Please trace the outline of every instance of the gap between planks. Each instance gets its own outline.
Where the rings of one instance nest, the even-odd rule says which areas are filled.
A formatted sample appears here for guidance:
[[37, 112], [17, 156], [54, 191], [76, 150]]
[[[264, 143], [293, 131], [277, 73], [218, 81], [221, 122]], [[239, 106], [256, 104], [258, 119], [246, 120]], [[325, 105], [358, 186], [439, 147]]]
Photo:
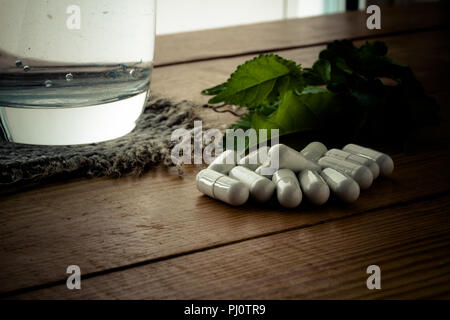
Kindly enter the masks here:
[[[438, 197], [414, 201], [401, 205], [373, 211], [371, 215], [354, 215], [344, 223], [345, 218], [322, 224], [317, 224], [312, 228], [301, 228], [229, 245], [178, 257], [169, 261], [165, 260], [153, 265], [148, 264], [116, 274], [109, 273], [95, 277], [85, 278], [84, 290], [69, 292], [63, 282], [38, 290], [17, 293], [19, 298], [60, 298], [65, 295], [69, 298], [79, 298], [184, 299], [276, 299], [321, 298], [330, 299], [353, 298], [416, 298], [445, 295], [446, 285], [450, 275], [446, 253], [450, 247], [450, 235], [448, 227], [448, 215], [444, 212], [450, 200], [448, 194]], [[382, 267], [382, 290], [369, 291], [365, 286], [366, 275], [365, 268], [374, 262]], [[248, 261], [241, 258], [248, 255]], [[330, 233], [337, 236], [330, 238]]]
[[[70, 183], [9, 197], [3, 203], [0, 227], [2, 238], [1, 288], [3, 293], [53, 282], [65, 277], [65, 268], [76, 261], [87, 274], [120, 268], [126, 260], [128, 265], [203, 248], [263, 234], [312, 224], [327, 220], [400, 202], [449, 191], [448, 178], [450, 173], [445, 166], [437, 173], [435, 169], [448, 161], [449, 154], [440, 152], [414, 156], [393, 156], [398, 167], [392, 179], [381, 179], [377, 184], [377, 193], [364, 193], [359, 201], [351, 206], [341, 206], [335, 201], [328, 206], [316, 209], [305, 206], [299, 211], [283, 211], [277, 206], [258, 206], [251, 204], [242, 208], [231, 208], [197, 195], [192, 196], [192, 182], [189, 176], [184, 182], [157, 172], [150, 173], [143, 179], [116, 183], [106, 180], [102, 180], [83, 183]], [[167, 191], [174, 191], [179, 193], [181, 201], [161, 196]], [[152, 225], [164, 228], [155, 230]], [[145, 224], [145, 229], [136, 225]], [[79, 195], [73, 199], [72, 194]]]
[[[89, 279], [97, 277], [127, 270], [134, 268], [185, 256], [234, 245], [253, 240], [266, 238], [272, 236], [313, 227], [320, 225], [353, 218], [359, 216], [380, 211], [413, 205], [421, 202], [440, 199], [450, 195], [450, 190], [449, 190], [422, 197], [418, 197], [413, 199], [383, 206], [358, 212], [344, 216], [318, 221], [314, 223], [288, 228], [281, 230], [265, 233], [236, 240], [208, 246], [152, 259], [144, 260], [139, 262], [90, 273], [81, 275], [83, 279]], [[0, 294], [0, 300], [18, 295], [53, 287], [61, 285], [64, 285], [67, 279], [59, 280], [34, 286], [23, 288]]]
[[168, 63], [220, 56], [231, 55], [243, 52], [255, 52], [272, 48], [284, 48], [330, 41], [334, 39], [361, 37], [409, 30], [413, 30], [449, 24], [445, 13], [448, 8], [445, 4], [428, 3], [426, 4], [413, 4], [406, 6], [394, 6], [382, 7], [382, 28], [378, 30], [368, 30], [366, 26], [366, 20], [368, 16], [364, 11], [355, 11], [297, 19], [292, 19], [208, 30], [165, 35], [156, 37], [155, 58], [155, 64], [162, 65]]
[[[321, 46], [325, 46], [334, 40], [328, 40], [326, 41], [317, 42], [309, 44], [275, 47], [264, 49], [250, 50], [232, 54], [219, 55], [208, 57], [202, 57], [183, 60], [170, 62], [156, 63], [153, 68], [161, 68], [179, 65], [224, 59], [235, 58], [245, 56], [287, 51], [291, 50], [311, 48]], [[387, 38], [405, 35], [411, 35], [434, 31], [444, 30], [448, 29], [448, 26], [433, 26], [431, 27], [419, 28], [415, 29], [396, 31], [383, 33], [379, 33], [371, 35], [364, 35], [345, 38], [352, 41], [373, 40], [381, 38]]]

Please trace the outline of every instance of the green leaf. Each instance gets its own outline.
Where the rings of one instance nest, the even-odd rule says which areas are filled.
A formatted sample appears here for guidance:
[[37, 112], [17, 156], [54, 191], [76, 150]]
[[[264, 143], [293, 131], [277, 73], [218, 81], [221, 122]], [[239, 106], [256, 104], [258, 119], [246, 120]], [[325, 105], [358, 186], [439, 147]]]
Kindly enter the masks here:
[[249, 109], [248, 113], [243, 115], [237, 122], [229, 127], [229, 128], [234, 129], [241, 129], [245, 130], [251, 128], [252, 126], [253, 117], [256, 115], [264, 118], [269, 116], [277, 110], [278, 106], [278, 102], [271, 105], [262, 106], [255, 108]]
[[223, 91], [225, 88], [226, 83], [221, 83], [223, 84], [220, 84], [211, 88], [205, 89], [202, 91], [201, 92], [202, 95], [208, 95], [206, 96], [216, 95]]
[[[352, 68], [349, 67], [344, 59], [340, 58], [337, 58], [336, 61], [335, 66], [344, 72], [350, 75], [352, 75], [354, 73]], [[331, 70], [331, 67], [330, 68]]]
[[303, 84], [301, 76], [300, 68], [295, 62], [284, 59], [276, 55], [261, 55], [253, 59], [238, 67], [225, 84], [221, 91], [214, 97], [208, 101], [213, 104], [222, 102], [230, 104], [252, 108], [262, 105], [272, 104], [277, 100], [280, 93], [285, 91], [294, 86], [301, 89]]
[[331, 65], [329, 61], [323, 59], [319, 59], [319, 60], [315, 62], [312, 69], [320, 78], [323, 82], [324, 83], [326, 83], [331, 80]]
[[[311, 134], [334, 139], [343, 143], [348, 140], [383, 141], [404, 141], [415, 129], [428, 125], [435, 124], [438, 120], [439, 107], [434, 99], [428, 96], [410, 68], [397, 62], [386, 56], [388, 50], [385, 43], [378, 41], [364, 44], [358, 48], [349, 40], [338, 40], [327, 45], [311, 68], [302, 69], [294, 62], [275, 55], [262, 55], [238, 67], [226, 83], [203, 91], [201, 94], [214, 95], [210, 103], [222, 102], [247, 107], [249, 112], [243, 116], [230, 128], [253, 129], [279, 129], [281, 135], [297, 132], [303, 132], [305, 137]], [[392, 80], [388, 86], [384, 84], [385, 77]]]
[[337, 98], [335, 94], [324, 89], [315, 88], [317, 89], [298, 95], [292, 91], [286, 92], [282, 97], [278, 110], [268, 117], [262, 117], [256, 113], [252, 119], [252, 127], [256, 129], [274, 129], [276, 128], [280, 130], [280, 135], [296, 132], [319, 129], [327, 123], [339, 107]]

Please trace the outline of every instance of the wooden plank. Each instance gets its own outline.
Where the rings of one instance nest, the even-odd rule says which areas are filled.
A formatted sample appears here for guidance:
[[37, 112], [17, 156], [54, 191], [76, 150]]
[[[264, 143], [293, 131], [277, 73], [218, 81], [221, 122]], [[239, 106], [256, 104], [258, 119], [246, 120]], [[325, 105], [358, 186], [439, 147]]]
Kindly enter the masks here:
[[0, 238], [2, 257], [0, 264], [0, 293], [64, 279], [67, 265], [78, 264], [85, 274], [157, 259], [161, 259], [285, 230], [312, 225], [378, 208], [450, 191], [450, 169], [447, 165], [450, 157], [450, 149], [441, 152], [412, 155], [397, 154], [394, 158], [397, 167], [391, 179], [380, 179], [353, 204], [345, 205], [336, 201], [318, 208], [305, 204], [294, 210], [284, 210], [275, 202], [268, 205], [249, 203], [241, 207], [234, 208], [201, 195], [195, 188], [194, 176], [198, 168], [188, 169], [184, 180], [163, 170], [152, 171], [140, 179], [125, 178], [120, 180], [99, 179], [57, 184], [6, 197], [1, 200], [0, 213]]
[[[295, 230], [226, 246], [82, 280], [82, 289], [69, 291], [64, 284], [15, 296], [20, 299], [58, 299], [62, 298], [85, 299], [370, 299], [380, 298], [401, 299], [438, 297], [448, 294], [450, 277], [450, 195], [437, 199], [376, 211], [307, 228]], [[368, 290], [366, 268], [371, 265], [378, 265], [381, 270], [381, 290]]]
[[183, 33], [160, 36], [156, 37], [155, 56], [155, 65], [163, 65], [191, 61], [259, 52], [272, 51], [281, 49], [310, 46], [327, 43], [335, 39], [348, 38], [352, 39], [406, 32], [435, 27], [448, 24], [446, 17], [447, 4], [416, 4], [387, 8], [382, 8], [382, 28], [378, 30], [368, 30], [366, 26], [366, 20], [368, 16], [364, 11], [358, 11], [300, 19], [293, 19], [281, 21], [218, 29]]
[[[0, 198], [0, 233], [2, 256], [0, 264], [0, 293], [63, 279], [68, 264], [79, 263], [86, 274], [152, 259], [157, 259], [264, 234], [317, 223], [330, 219], [360, 212], [448, 190], [449, 169], [447, 165], [449, 153], [447, 148], [440, 152], [413, 156], [399, 155], [395, 157], [398, 167], [393, 179], [380, 181], [353, 206], [328, 205], [319, 209], [301, 207], [296, 214], [276, 208], [249, 205], [241, 208], [232, 208], [200, 196], [194, 187], [193, 177], [197, 169], [189, 169], [184, 179], [178, 178], [173, 172], [162, 169], [153, 171], [141, 178], [124, 178], [119, 180], [97, 179], [55, 184]], [[430, 79], [426, 84], [429, 91], [449, 87], [446, 79], [441, 85], [433, 79], [442, 76], [435, 70], [443, 70], [448, 64], [448, 41], [438, 41], [446, 35], [447, 31], [434, 31], [408, 37], [392, 37], [387, 39], [394, 56], [402, 54], [410, 61], [415, 71], [425, 79]], [[223, 80], [238, 62], [234, 59], [224, 59], [222, 64], [207, 62], [155, 69], [155, 77], [168, 76], [167, 81], [155, 79], [154, 86], [167, 86], [165, 93], [179, 92], [182, 98], [188, 96], [194, 86], [200, 89]], [[299, 61], [313, 60], [319, 48], [310, 48], [301, 50], [284, 51]], [[436, 140], [442, 141], [449, 129], [442, 126], [435, 133]], [[221, 114], [214, 114], [222, 124], [226, 122]], [[447, 94], [445, 109], [449, 107]], [[181, 83], [169, 83], [178, 79]]]

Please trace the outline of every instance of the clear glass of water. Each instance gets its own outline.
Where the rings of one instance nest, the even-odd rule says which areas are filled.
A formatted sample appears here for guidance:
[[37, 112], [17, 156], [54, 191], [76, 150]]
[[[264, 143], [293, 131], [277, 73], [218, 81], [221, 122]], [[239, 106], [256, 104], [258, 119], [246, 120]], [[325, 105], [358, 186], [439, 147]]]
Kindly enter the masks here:
[[155, 25], [155, 0], [0, 0], [0, 134], [8, 141], [27, 144], [60, 145], [92, 143], [113, 139], [132, 131], [143, 110], [149, 91], [154, 51]]

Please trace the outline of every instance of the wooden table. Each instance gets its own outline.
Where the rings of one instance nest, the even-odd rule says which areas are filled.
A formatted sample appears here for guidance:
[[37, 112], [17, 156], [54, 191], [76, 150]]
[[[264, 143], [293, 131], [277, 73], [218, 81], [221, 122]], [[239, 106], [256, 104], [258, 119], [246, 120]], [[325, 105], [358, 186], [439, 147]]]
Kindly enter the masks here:
[[[303, 204], [297, 210], [285, 210], [273, 205], [264, 206], [250, 203], [242, 207], [234, 208], [201, 195], [195, 188], [194, 178], [199, 167], [188, 168], [182, 179], [171, 169], [156, 168], [140, 178], [126, 177], [118, 179], [82, 179], [3, 193], [0, 197], [0, 294], [2, 298], [99, 299], [255, 299], [351, 298], [364, 299], [389, 298], [450, 298], [450, 180], [449, 79], [450, 63], [449, 30], [444, 7], [434, 4], [414, 6], [382, 9], [382, 30], [369, 30], [365, 28], [366, 13], [355, 12], [158, 37], [152, 90], [158, 94], [205, 103], [200, 90], [225, 80], [237, 65], [261, 52], [274, 52], [310, 67], [326, 43], [334, 39], [349, 38], [360, 44], [367, 39], [385, 41], [390, 49], [389, 55], [402, 63], [411, 65], [428, 92], [437, 98], [441, 106], [442, 124], [438, 127], [424, 130], [418, 137], [417, 152], [392, 154], [397, 168], [390, 179], [380, 179], [353, 204], [345, 205], [334, 201], [318, 208]], [[70, 265], [79, 265], [82, 273], [81, 290], [68, 290], [66, 268]], [[377, 264], [381, 269], [381, 290], [368, 290], [366, 267]], [[234, 116], [205, 110], [203, 116], [209, 121], [223, 124], [235, 121]]]

